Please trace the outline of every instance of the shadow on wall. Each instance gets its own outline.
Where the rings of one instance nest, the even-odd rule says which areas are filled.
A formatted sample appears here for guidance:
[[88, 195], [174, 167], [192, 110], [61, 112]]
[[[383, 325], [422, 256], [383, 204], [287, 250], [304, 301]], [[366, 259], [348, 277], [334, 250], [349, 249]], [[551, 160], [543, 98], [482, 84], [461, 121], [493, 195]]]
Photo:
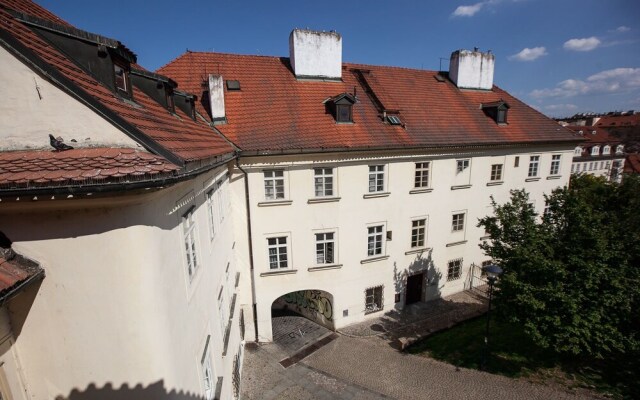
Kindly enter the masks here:
[[441, 290], [444, 285], [441, 285], [442, 273], [436, 269], [432, 257], [432, 250], [425, 251], [417, 254], [415, 259], [411, 262], [407, 268], [399, 270], [397, 264], [394, 262], [394, 283], [396, 295], [400, 294], [400, 301], [396, 303], [396, 309], [401, 309], [406, 299], [408, 277], [421, 273], [424, 273], [422, 285], [422, 292], [421, 301], [435, 300], [441, 297]]
[[92, 383], [83, 390], [73, 389], [67, 396], [59, 395], [54, 400], [131, 400], [129, 399], [143, 400], [204, 400], [203, 396], [174, 390], [168, 391], [164, 386], [163, 379], [144, 387], [142, 383], [130, 388], [126, 383], [118, 388], [113, 387], [111, 382], [100, 388]]

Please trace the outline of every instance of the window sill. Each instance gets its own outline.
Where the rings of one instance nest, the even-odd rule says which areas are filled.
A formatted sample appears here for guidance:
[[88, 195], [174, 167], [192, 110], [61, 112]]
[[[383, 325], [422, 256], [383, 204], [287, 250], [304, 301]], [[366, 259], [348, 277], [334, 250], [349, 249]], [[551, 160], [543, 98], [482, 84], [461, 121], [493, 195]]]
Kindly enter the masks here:
[[341, 197], [318, 197], [316, 198], [308, 199], [307, 203], [310, 204], [321, 203], [336, 202], [340, 201]]
[[457, 185], [451, 186], [451, 190], [455, 190], [471, 188], [472, 186], [471, 184], [468, 184], [464, 185]]
[[552, 180], [559, 179], [563, 176], [559, 175], [553, 175], [551, 176], [547, 176], [546, 180]]
[[285, 269], [281, 270], [278, 270], [260, 273], [260, 277], [269, 276], [284, 275], [293, 274], [297, 273], [297, 270], [293, 269]]
[[467, 243], [467, 240], [462, 240], [464, 241], [459, 241], [446, 244], [446, 247], [451, 247]]
[[364, 197], [366, 199], [371, 198], [388, 197], [390, 194], [390, 192], [375, 192], [373, 193], [368, 193], [363, 195], [363, 199]]
[[526, 177], [525, 182], [529, 182], [538, 181], [542, 178], [539, 177], [529, 177], [531, 178], [527, 178]]
[[416, 188], [409, 191], [410, 194], [429, 193], [433, 191], [433, 188]]
[[361, 260], [360, 263], [363, 264], [375, 262], [388, 259], [391, 256], [387, 255], [382, 255], [384, 256], [379, 256], [371, 257]]
[[366, 309], [365, 311], [365, 315], [366, 315], [378, 312], [383, 310], [383, 308], [373, 308], [369, 309]]
[[272, 200], [268, 201], [259, 202], [257, 207], [264, 207], [277, 206], [290, 205], [292, 204], [292, 200]]
[[419, 248], [411, 250], [405, 252], [405, 255], [416, 254], [423, 253], [423, 252], [432, 250], [432, 248], [425, 247], [423, 248]]
[[501, 181], [490, 181], [492, 182], [487, 182], [486, 186], [494, 186], [501, 185], [505, 182]]
[[343, 265], [344, 264], [328, 264], [330, 265], [325, 265], [313, 267], [309, 267], [308, 270], [310, 272], [326, 270], [337, 269], [341, 269]]

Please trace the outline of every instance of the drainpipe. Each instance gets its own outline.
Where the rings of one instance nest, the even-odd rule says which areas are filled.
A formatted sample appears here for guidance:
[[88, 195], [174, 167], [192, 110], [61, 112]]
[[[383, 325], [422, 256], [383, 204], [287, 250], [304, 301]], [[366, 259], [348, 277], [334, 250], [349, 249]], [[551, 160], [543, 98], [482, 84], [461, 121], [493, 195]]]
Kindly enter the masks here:
[[246, 171], [240, 167], [238, 158], [235, 159], [236, 167], [244, 174], [245, 196], [245, 201], [247, 216], [248, 245], [249, 249], [250, 274], [251, 280], [252, 301], [253, 315], [255, 338], [255, 342], [259, 343], [257, 316], [257, 307], [255, 299], [256, 298], [255, 291], [254, 260], [253, 252], [252, 229], [251, 222], [250, 201], [249, 192], [248, 175]]

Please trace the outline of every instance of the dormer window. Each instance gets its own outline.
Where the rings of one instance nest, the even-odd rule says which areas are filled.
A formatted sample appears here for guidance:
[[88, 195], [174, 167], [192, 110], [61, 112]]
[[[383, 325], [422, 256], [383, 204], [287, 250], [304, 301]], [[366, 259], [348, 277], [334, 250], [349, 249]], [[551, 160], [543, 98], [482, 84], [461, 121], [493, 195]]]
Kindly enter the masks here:
[[510, 107], [507, 103], [502, 100], [494, 102], [481, 104], [481, 108], [485, 113], [488, 116], [494, 120], [497, 124], [502, 125], [507, 124], [507, 114]]
[[352, 95], [348, 93], [343, 93], [332, 98], [325, 100], [325, 104], [329, 110], [334, 116], [337, 123], [353, 123], [353, 118], [352, 107], [357, 102], [356, 98]]
[[603, 149], [603, 155], [610, 155], [610, 153], [611, 147], [609, 145], [605, 145]]
[[114, 62], [115, 85], [118, 91], [124, 92], [125, 94], [129, 95], [129, 79], [127, 71], [124, 67]]
[[623, 153], [624, 145], [618, 145], [616, 148], [616, 154], [621, 154]]
[[578, 156], [578, 157], [582, 155], [582, 148], [579, 146], [577, 146], [574, 151], [574, 156]]
[[599, 154], [600, 147], [598, 146], [593, 146], [591, 149], [591, 156], [598, 156]]

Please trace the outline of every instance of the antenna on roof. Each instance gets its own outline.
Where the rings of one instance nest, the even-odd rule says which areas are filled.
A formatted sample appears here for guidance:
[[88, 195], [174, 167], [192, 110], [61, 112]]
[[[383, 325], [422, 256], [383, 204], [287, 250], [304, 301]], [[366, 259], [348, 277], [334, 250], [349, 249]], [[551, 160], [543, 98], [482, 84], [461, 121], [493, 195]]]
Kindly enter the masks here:
[[439, 67], [439, 71], [443, 71], [442, 66], [442, 62], [443, 60], [447, 60], [449, 58], [444, 57], [440, 57], [439, 60], [440, 64]]

